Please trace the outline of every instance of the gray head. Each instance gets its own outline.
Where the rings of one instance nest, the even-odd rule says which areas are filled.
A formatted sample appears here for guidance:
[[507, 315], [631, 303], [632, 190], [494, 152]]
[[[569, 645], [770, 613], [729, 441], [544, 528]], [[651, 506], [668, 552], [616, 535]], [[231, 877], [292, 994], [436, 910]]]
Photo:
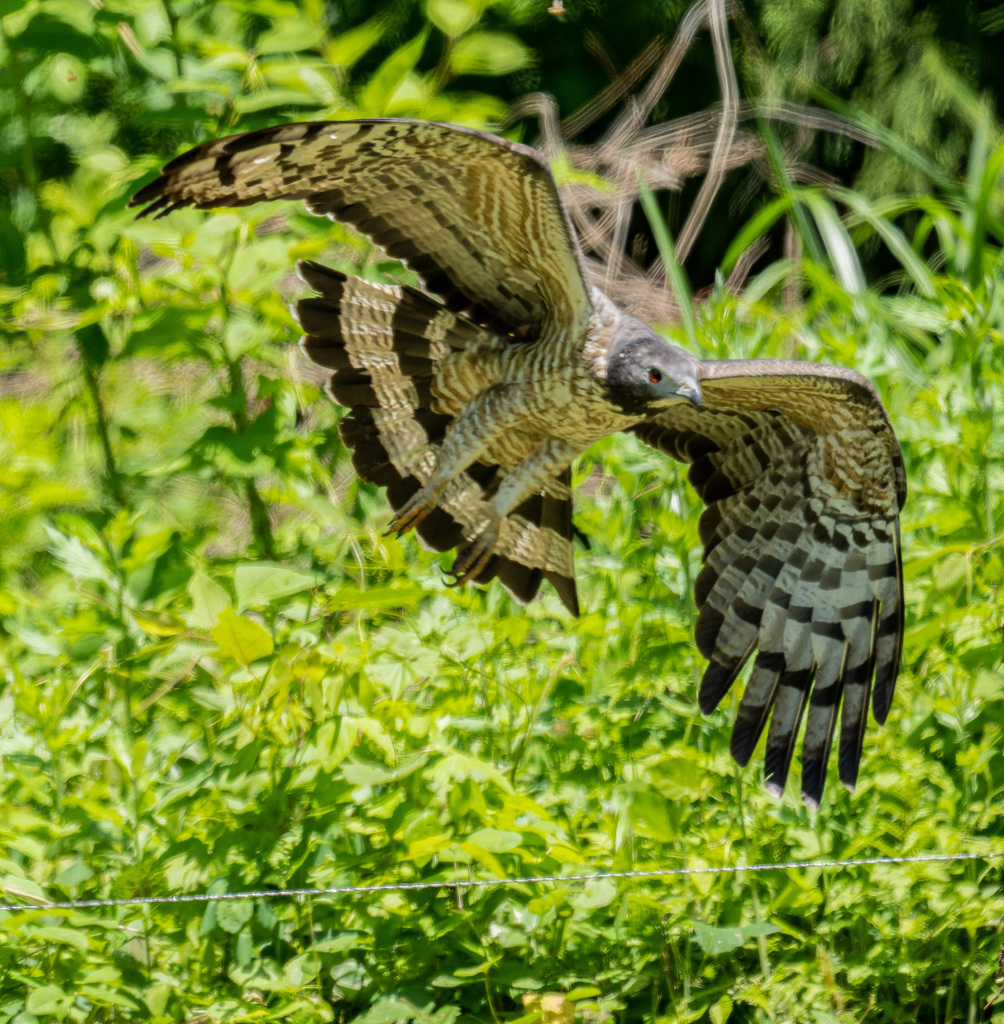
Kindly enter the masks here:
[[625, 317], [618, 326], [607, 361], [606, 382], [615, 401], [628, 413], [653, 415], [680, 401], [687, 401], [698, 407], [703, 403], [697, 375], [699, 361], [684, 351], [670, 344], [639, 320]]

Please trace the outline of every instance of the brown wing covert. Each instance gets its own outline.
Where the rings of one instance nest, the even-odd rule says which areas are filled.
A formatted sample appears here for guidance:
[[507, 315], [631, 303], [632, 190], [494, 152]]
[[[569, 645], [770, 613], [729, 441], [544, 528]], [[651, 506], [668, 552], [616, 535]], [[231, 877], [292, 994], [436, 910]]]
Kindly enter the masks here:
[[418, 273], [427, 289], [443, 296], [446, 306], [502, 333], [517, 330], [533, 338], [551, 324], [569, 337], [582, 330], [592, 311], [576, 245], [550, 169], [534, 150], [475, 130], [434, 123], [389, 119], [295, 123], [232, 136], [200, 145], [166, 165], [161, 176], [138, 191], [130, 202], [159, 217], [181, 207], [233, 207], [282, 198], [304, 200], [311, 211], [349, 224]]

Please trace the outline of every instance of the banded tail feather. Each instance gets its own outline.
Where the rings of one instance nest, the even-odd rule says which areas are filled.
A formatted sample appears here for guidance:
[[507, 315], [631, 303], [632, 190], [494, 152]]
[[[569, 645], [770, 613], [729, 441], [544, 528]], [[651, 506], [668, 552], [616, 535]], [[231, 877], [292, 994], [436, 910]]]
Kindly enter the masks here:
[[[388, 503], [398, 512], [427, 480], [454, 414], [467, 398], [461, 364], [474, 352], [496, 352], [504, 344], [491, 333], [416, 290], [401, 286], [382, 286], [355, 279], [311, 261], [298, 263], [299, 276], [319, 294], [298, 301], [295, 313], [305, 333], [300, 345], [311, 361], [334, 371], [327, 387], [332, 399], [351, 410], [339, 425], [341, 439], [352, 452], [352, 465], [362, 479], [387, 488]], [[579, 615], [572, 550], [573, 527], [570, 470], [566, 470], [540, 493], [529, 497], [502, 521], [499, 539], [488, 562], [472, 581], [483, 584], [496, 577], [521, 603], [534, 599], [546, 579], [572, 614]], [[506, 474], [506, 467], [476, 462], [447, 486], [435, 509], [416, 526], [419, 539], [434, 552], [458, 548], [458, 557], [478, 534], [490, 514], [488, 503]]]

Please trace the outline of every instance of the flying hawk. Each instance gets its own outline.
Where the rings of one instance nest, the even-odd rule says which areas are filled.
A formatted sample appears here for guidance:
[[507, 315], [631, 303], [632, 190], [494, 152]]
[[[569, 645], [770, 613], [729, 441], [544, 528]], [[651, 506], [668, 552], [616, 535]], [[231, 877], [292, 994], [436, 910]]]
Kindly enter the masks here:
[[305, 352], [331, 371], [330, 394], [350, 411], [339, 427], [361, 478], [386, 487], [396, 534], [413, 528], [433, 550], [459, 549], [452, 571], [457, 584], [498, 579], [521, 601], [532, 600], [546, 579], [573, 615], [578, 612], [573, 559], [570, 466], [595, 440], [622, 429], [690, 466], [689, 480], [707, 506], [700, 520], [704, 567], [696, 582], [697, 647], [709, 661], [698, 694], [702, 711], [712, 711], [757, 651], [730, 742], [735, 760], [747, 765], [769, 716], [764, 775], [770, 792], [782, 793], [807, 702], [801, 790], [807, 805], [818, 807], [840, 708], [839, 777], [850, 790], [856, 785], [869, 701], [879, 724], [888, 716], [904, 632], [899, 515], [906, 493], [900, 448], [875, 388], [855, 371], [784, 360], [702, 361], [672, 345], [587, 283], [580, 251], [547, 163], [532, 149], [474, 130], [420, 121], [373, 119], [282, 125], [203, 144], [174, 160], [130, 202], [159, 217], [181, 207], [233, 207], [282, 198], [303, 200], [311, 211], [349, 224], [418, 274], [423, 288], [371, 285], [309, 261], [298, 264], [299, 275], [318, 295], [297, 302]]

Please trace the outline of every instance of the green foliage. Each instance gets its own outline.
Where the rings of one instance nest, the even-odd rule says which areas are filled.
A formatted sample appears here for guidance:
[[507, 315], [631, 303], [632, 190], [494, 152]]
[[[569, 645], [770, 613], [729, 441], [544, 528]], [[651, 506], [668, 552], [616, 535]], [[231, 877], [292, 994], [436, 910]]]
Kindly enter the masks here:
[[[287, 300], [295, 294], [294, 259], [316, 256], [376, 279], [404, 273], [329, 224], [282, 206], [136, 223], [123, 207], [134, 184], [166, 156], [206, 135], [293, 117], [392, 113], [480, 124], [503, 107], [494, 94], [450, 87], [456, 73], [503, 73], [525, 59], [516, 6], [430, 3], [427, 24], [401, 39], [391, 14], [342, 25], [310, 4], [2, 3], [2, 165], [0, 475], [0, 886], [24, 910], [0, 913], [0, 1021], [529, 1021], [547, 993], [564, 992], [583, 1019], [752, 1021], [971, 1020], [989, 993], [1003, 907], [997, 868], [979, 862], [471, 889], [381, 890], [330, 898], [237, 900], [53, 912], [41, 900], [344, 886], [1000, 848], [1002, 535], [1004, 519], [1004, 300], [998, 139], [978, 134], [966, 181], [915, 200], [782, 187], [780, 198], [738, 241], [736, 255], [783, 211], [799, 211], [805, 262], [765, 268], [739, 299], [716, 288], [694, 322], [695, 339], [711, 356], [790, 355], [856, 366], [878, 383], [902, 441], [912, 490], [904, 518], [908, 627], [903, 676], [887, 727], [869, 732], [858, 793], [830, 788], [817, 815], [763, 793], [756, 768], [740, 772], [726, 754], [735, 696], [706, 721], [695, 710], [692, 585], [698, 568], [697, 503], [680, 468], [622, 436], [601, 443], [577, 466], [583, 618], [571, 622], [554, 595], [521, 609], [498, 587], [451, 592], [442, 583], [446, 559], [381, 534], [390, 517], [380, 492], [356, 481], [335, 431], [339, 414], [296, 355]], [[857, 253], [885, 243], [902, 272], [868, 287]], [[785, 307], [778, 293], [795, 272], [805, 300]]]
[[[894, 133], [897, 138], [919, 150], [942, 171], [953, 172], [964, 166], [971, 136], [983, 115], [982, 95], [999, 111], [1004, 95], [1004, 68], [999, 60], [1001, 23], [999, 4], [994, 12], [980, 12], [980, 5], [967, 6], [941, 0], [920, 3], [909, 0], [870, 0], [867, 4], [846, 0], [762, 0], [750, 11], [766, 41], [766, 53], [751, 48], [745, 56], [750, 78], [759, 82], [762, 90], [803, 101], [831, 91]], [[842, 174], [853, 173], [855, 186], [874, 198], [895, 190], [926, 188], [929, 177], [885, 150], [867, 150], [862, 156], [845, 138], [824, 138], [817, 156]]]

